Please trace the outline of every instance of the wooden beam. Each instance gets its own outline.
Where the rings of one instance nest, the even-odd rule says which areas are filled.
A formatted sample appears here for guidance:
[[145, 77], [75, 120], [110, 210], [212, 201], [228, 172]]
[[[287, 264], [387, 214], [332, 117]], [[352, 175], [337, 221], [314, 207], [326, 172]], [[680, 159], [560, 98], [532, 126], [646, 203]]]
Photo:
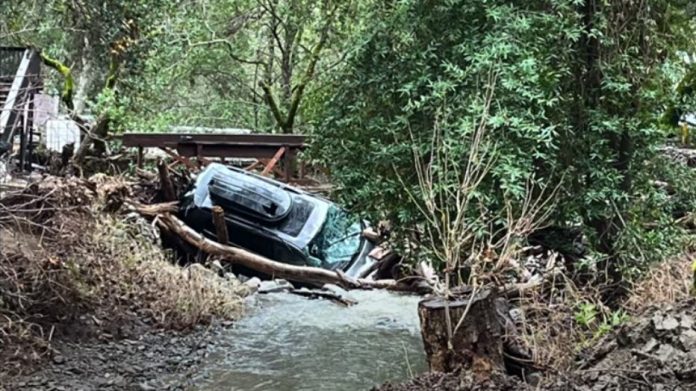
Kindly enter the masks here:
[[171, 157], [177, 161], [183, 164], [188, 168], [195, 171], [199, 168], [187, 158], [187, 157], [179, 155], [170, 150], [166, 147], [159, 147], [159, 148]]
[[160, 187], [163, 197], [166, 202], [171, 202], [176, 200], [176, 196], [173, 185], [170, 178], [168, 168], [164, 161], [160, 159], [157, 163], [158, 172], [159, 172]]
[[261, 174], [263, 176], [267, 176], [273, 169], [281, 158], [286, 152], [286, 147], [280, 147], [276, 153], [273, 157], [265, 167]]
[[216, 229], [216, 234], [217, 240], [220, 244], [225, 245], [229, 245], [229, 237], [226, 223], [224, 215], [224, 211], [222, 207], [217, 205], [212, 207], [212, 212], [213, 222]]

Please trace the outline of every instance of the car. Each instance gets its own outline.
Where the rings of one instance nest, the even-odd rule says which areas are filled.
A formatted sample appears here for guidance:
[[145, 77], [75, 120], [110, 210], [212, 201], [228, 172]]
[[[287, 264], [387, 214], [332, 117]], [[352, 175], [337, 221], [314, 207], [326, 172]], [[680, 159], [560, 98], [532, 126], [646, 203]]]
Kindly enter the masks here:
[[230, 243], [273, 260], [299, 266], [309, 266], [344, 272], [348, 277], [359, 278], [377, 261], [369, 256], [375, 245], [362, 234], [367, 227], [367, 223], [328, 200], [280, 182], [240, 169], [212, 162], [202, 170], [193, 183], [192, 188], [182, 196], [179, 217], [194, 229], [211, 239], [217, 239], [212, 216], [213, 205], [223, 207]]

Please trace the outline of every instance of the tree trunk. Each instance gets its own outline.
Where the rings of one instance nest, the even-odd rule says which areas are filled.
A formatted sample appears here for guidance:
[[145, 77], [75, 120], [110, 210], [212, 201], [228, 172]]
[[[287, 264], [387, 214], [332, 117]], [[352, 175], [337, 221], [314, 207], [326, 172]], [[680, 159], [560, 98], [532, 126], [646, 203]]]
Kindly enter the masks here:
[[504, 329], [499, 322], [494, 301], [495, 295], [491, 290], [483, 290], [473, 296], [448, 300], [441, 297], [426, 298], [419, 303], [419, 312], [423, 341], [431, 371], [452, 372], [462, 369], [472, 372], [474, 376], [482, 381], [487, 380], [494, 371], [505, 371], [503, 349]]
[[298, 266], [272, 260], [237, 247], [223, 245], [205, 237], [168, 212], [175, 208], [173, 203], [143, 206], [136, 203], [130, 202], [140, 213], [146, 216], [156, 216], [156, 222], [161, 227], [182, 239], [183, 241], [207, 254], [217, 256], [222, 261], [243, 266], [275, 278], [282, 278], [319, 287], [325, 284], [333, 284], [348, 289], [383, 289], [397, 291], [419, 291], [419, 288], [393, 280], [375, 280], [357, 279], [349, 277], [340, 271], [334, 271], [321, 268], [305, 266]]

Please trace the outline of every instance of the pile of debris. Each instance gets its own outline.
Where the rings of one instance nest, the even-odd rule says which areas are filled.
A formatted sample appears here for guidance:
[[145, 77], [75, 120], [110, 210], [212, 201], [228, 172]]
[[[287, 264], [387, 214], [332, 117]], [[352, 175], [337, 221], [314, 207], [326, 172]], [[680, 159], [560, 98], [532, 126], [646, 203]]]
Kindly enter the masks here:
[[555, 389], [586, 391], [612, 389], [691, 390], [696, 389], [696, 299], [687, 299], [675, 305], [662, 308], [654, 308], [598, 343], [580, 366], [579, 370], [567, 380], [562, 381], [563, 386]]
[[135, 184], [123, 178], [98, 175], [88, 179], [48, 177], [23, 189], [5, 192], [0, 201], [0, 353], [3, 371], [14, 372], [29, 368], [43, 357], [53, 354], [52, 341], [90, 338], [113, 339], [139, 334], [148, 328], [185, 329], [217, 319], [235, 319], [242, 310], [241, 299], [249, 290], [234, 278], [221, 278], [205, 269], [195, 267], [183, 268], [174, 264], [171, 257], [160, 245], [159, 232], [147, 221], [126, 208], [124, 202], [130, 195]]

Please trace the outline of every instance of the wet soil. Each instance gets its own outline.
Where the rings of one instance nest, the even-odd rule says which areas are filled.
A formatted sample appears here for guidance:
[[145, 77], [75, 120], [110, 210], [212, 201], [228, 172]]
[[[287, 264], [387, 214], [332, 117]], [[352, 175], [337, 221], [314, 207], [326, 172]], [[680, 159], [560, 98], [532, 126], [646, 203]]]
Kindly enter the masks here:
[[582, 361], [578, 370], [564, 379], [559, 379], [554, 390], [568, 389], [582, 391], [605, 390], [664, 390], [683, 391], [696, 389], [696, 300], [688, 299], [674, 306], [649, 310], [616, 332], [599, 342], [595, 347]]
[[50, 358], [36, 366], [33, 373], [12, 376], [0, 374], [0, 390], [179, 390], [188, 389], [191, 383], [189, 379], [197, 365], [206, 357], [208, 344], [214, 343], [214, 329], [220, 329], [226, 325], [215, 325], [184, 332], [150, 330], [118, 340], [106, 340], [94, 339], [78, 342], [59, 341], [52, 344], [53, 352]]
[[681, 391], [696, 390], [696, 299], [687, 299], [673, 306], [650, 309], [621, 328], [602, 339], [590, 349], [580, 354], [574, 370], [568, 373], [547, 376], [538, 386], [530, 386], [513, 376], [499, 375], [484, 384], [473, 382], [465, 375], [431, 373], [421, 375], [402, 384], [385, 384], [372, 390], [377, 391], [414, 391], [437, 390], [456, 391], [483, 390], [506, 390], [573, 391], [628, 390], [638, 391], [659, 390]]
[[524, 390], [528, 387], [519, 379], [513, 376], [494, 374], [489, 381], [483, 382], [479, 382], [469, 376], [459, 376], [455, 374], [449, 374], [433, 372], [424, 374], [416, 377], [405, 383], [397, 384], [392, 384], [388, 383], [381, 386], [373, 388], [372, 391], [424, 391], [429, 390], [456, 391], [513, 391]]

